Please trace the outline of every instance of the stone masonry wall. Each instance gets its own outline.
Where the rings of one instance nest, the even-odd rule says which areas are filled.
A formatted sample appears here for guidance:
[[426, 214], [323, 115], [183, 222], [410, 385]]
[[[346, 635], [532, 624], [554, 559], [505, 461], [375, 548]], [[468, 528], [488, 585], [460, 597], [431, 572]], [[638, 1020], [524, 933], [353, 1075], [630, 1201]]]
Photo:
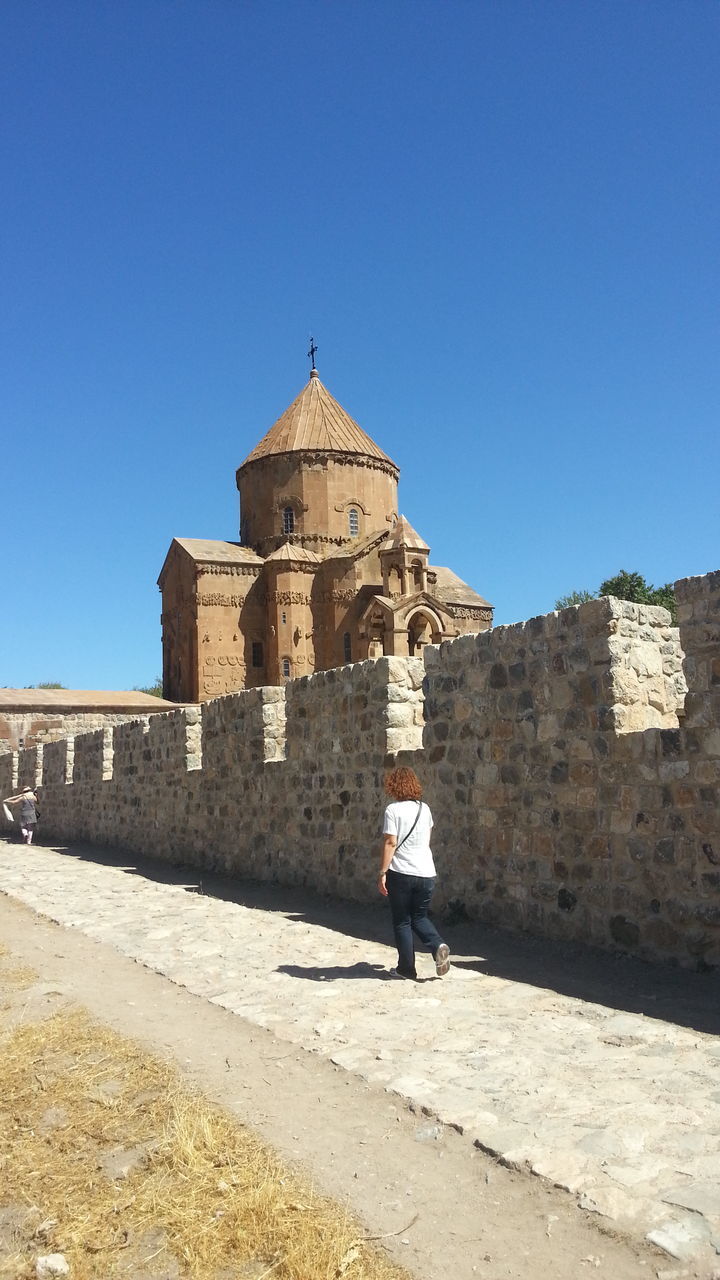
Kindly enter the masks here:
[[0, 754], [17, 749], [19, 743], [24, 743], [27, 748], [86, 733], [99, 728], [111, 728], [133, 719], [144, 718], [137, 712], [129, 713], [90, 711], [43, 710], [15, 711], [0, 709]]
[[[684, 947], [699, 946], [691, 915], [704, 907], [704, 886], [687, 880], [695, 848], [682, 843], [680, 809], [688, 800], [676, 780], [679, 720], [685, 685], [678, 635], [665, 610], [604, 599], [443, 646], [427, 655], [425, 752], [429, 764], [427, 800], [439, 815], [445, 807], [450, 819], [439, 823], [435, 844], [439, 861], [453, 869], [443, 882], [440, 896], [465, 913], [507, 926], [655, 954], [682, 956]], [[708, 934], [706, 947], [716, 953], [718, 939]]]
[[703, 576], [684, 579], [675, 584], [680, 632], [685, 658], [685, 667], [690, 688], [685, 705], [685, 724], [687, 728], [709, 730], [709, 736], [699, 741], [700, 750], [711, 750], [712, 759], [719, 754], [717, 747], [720, 730], [720, 571]]
[[134, 723], [46, 745], [43, 751], [0, 757], [0, 791], [5, 794], [42, 774], [42, 838], [84, 838], [246, 877], [271, 879], [362, 900], [374, 897], [384, 769], [394, 761], [410, 762], [420, 775], [435, 818], [434, 847], [439, 874], [437, 905], [478, 920], [699, 966], [720, 963], [720, 577], [719, 573], [678, 582], [679, 631], [664, 610], [605, 599], [425, 649], [423, 659], [386, 658], [331, 670], [278, 687], [251, 690]]

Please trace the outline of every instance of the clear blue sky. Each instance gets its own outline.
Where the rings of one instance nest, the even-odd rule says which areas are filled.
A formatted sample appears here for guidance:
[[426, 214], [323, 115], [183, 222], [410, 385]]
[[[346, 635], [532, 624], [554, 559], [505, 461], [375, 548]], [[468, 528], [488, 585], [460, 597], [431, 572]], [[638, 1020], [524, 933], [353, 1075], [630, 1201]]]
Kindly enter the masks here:
[[401, 466], [400, 508], [431, 546], [431, 561], [449, 566], [496, 605], [496, 623], [511, 622], [553, 609], [556, 597], [629, 568], [656, 584], [718, 568], [719, 248], [720, 6], [710, 0], [46, 0], [4, 0], [0, 13], [3, 102], [0, 213], [4, 588], [0, 683], [14, 687], [54, 679], [76, 688], [124, 688], [151, 682], [161, 669], [158, 574], [172, 536], [237, 539], [236, 467], [307, 381], [309, 333], [317, 338], [319, 375], [341, 404]]

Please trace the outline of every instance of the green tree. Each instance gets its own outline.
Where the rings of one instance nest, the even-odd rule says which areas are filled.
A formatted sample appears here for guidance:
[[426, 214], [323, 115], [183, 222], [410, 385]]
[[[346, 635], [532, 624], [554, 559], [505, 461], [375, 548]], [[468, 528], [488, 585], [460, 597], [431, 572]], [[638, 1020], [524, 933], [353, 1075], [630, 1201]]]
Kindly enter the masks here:
[[555, 609], [560, 610], [583, 603], [599, 596], [611, 596], [636, 603], [662, 606], [670, 612], [672, 620], [676, 622], [677, 606], [672, 583], [667, 583], [658, 588], [648, 583], [640, 573], [621, 570], [616, 575], [603, 581], [597, 591], [575, 590], [557, 599], [555, 603]]
[[561, 610], [566, 608], [584, 603], [592, 599], [596, 598], [596, 593], [583, 589], [581, 590], [575, 590], [566, 595], [562, 596], [555, 601], [555, 610]]
[[673, 621], [676, 621], [677, 607], [672, 584], [668, 583], [661, 587], [655, 587], [648, 583], [640, 573], [621, 570], [617, 575], [604, 581], [599, 588], [599, 595], [607, 595], [641, 604], [659, 605], [669, 610]]
[[599, 589], [600, 595], [607, 596], [613, 596], [620, 599], [642, 604], [651, 603], [650, 596], [653, 590], [647, 583], [642, 575], [636, 572], [621, 570], [617, 575], [602, 582]]
[[151, 686], [133, 686], [133, 691], [142, 692], [146, 694], [160, 698], [163, 698], [163, 686], [162, 677], [158, 676], [155, 681]]
[[25, 688], [33, 689], [32, 688], [53, 690], [54, 689], [62, 689], [67, 688], [62, 683], [45, 681], [47, 682], [39, 682], [34, 685], [25, 686]]
[[652, 603], [665, 607], [670, 612], [673, 622], [677, 622], [677, 602], [675, 597], [673, 584], [667, 583], [662, 586], [653, 589], [653, 598]]

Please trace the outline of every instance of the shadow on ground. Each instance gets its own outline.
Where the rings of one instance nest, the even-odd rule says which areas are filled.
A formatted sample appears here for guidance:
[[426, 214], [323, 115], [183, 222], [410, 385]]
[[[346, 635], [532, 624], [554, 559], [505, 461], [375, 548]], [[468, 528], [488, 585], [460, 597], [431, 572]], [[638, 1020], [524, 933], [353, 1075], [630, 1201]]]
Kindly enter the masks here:
[[293, 977], [311, 981], [326, 982], [341, 979], [385, 980], [392, 978], [388, 970], [383, 965], [366, 962], [358, 962], [348, 966], [301, 966], [290, 964], [283, 964], [279, 966], [277, 971]]
[[[668, 965], [655, 964], [577, 943], [552, 942], [526, 934], [516, 934], [473, 921], [444, 926], [443, 932], [451, 948], [454, 966], [553, 991], [558, 994], [658, 1019], [714, 1035], [720, 1034], [720, 971], [698, 973]], [[289, 919], [313, 924], [373, 943], [392, 943], [388, 905], [379, 898], [377, 904], [362, 904], [321, 896], [305, 889], [255, 881], [244, 881], [184, 866], [176, 866], [81, 842], [68, 846], [47, 842], [46, 846], [63, 855], [118, 868], [135, 875], [259, 910], [281, 912]], [[333, 965], [330, 953], [311, 970], [286, 965], [283, 970], [303, 980], [327, 981], [337, 977], [373, 979], [383, 974], [371, 961], [346, 968]]]

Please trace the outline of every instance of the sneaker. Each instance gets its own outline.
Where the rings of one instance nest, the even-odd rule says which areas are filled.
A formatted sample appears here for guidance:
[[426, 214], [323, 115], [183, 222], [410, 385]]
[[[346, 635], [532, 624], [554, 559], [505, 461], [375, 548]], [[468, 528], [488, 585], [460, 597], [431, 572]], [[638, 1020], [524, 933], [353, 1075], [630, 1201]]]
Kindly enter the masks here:
[[438, 948], [435, 958], [436, 972], [438, 976], [443, 976], [447, 974], [450, 968], [450, 953], [448, 945], [443, 942]]
[[416, 981], [416, 975], [402, 973], [396, 968], [391, 968], [389, 971], [390, 976], [394, 978], [413, 981]]

